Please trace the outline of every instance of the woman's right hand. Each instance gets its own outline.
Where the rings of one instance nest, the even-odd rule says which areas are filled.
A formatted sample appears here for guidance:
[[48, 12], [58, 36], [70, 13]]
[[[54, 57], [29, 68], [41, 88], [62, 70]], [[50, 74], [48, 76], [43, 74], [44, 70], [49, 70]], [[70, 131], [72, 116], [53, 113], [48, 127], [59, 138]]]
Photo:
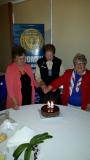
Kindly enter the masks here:
[[13, 109], [18, 110], [21, 108], [18, 106], [14, 106]]
[[16, 99], [14, 96], [13, 101], [14, 105], [13, 109], [18, 110], [21, 108], [19, 107]]
[[50, 86], [45, 87], [43, 90], [44, 93], [46, 94], [50, 91], [52, 90], [52, 86], [48, 85]]

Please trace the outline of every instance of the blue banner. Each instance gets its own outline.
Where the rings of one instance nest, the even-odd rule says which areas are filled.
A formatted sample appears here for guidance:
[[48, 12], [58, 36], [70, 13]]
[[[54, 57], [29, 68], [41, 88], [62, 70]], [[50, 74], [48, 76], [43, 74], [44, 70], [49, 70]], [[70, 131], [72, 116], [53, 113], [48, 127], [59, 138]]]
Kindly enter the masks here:
[[36, 64], [37, 60], [43, 56], [43, 50], [42, 48], [44, 44], [44, 24], [14, 24], [13, 27], [13, 41], [14, 45], [21, 45], [26, 51], [26, 63], [32, 64], [31, 65], [34, 71]]

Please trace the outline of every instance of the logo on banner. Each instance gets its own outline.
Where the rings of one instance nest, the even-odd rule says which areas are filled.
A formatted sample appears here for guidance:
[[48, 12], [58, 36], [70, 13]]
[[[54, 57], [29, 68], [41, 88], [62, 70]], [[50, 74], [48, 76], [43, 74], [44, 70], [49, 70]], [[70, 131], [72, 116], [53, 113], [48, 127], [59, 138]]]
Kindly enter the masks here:
[[36, 51], [34, 52], [35, 54], [37, 49], [37, 51], [41, 49], [44, 43], [44, 39], [41, 33], [36, 29], [25, 29], [27, 30], [23, 30], [25, 31], [21, 33], [20, 41], [21, 45], [25, 50], [29, 51], [30, 49], [31, 52]]

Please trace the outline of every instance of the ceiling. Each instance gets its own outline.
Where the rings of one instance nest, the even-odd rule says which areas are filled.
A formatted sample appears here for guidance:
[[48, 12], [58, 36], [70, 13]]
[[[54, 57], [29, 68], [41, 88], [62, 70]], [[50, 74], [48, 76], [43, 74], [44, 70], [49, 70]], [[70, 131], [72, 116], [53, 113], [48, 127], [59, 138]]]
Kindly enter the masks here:
[[3, 4], [10, 2], [15, 3], [20, 3], [24, 1], [27, 1], [25, 0], [0, 0], [0, 5]]

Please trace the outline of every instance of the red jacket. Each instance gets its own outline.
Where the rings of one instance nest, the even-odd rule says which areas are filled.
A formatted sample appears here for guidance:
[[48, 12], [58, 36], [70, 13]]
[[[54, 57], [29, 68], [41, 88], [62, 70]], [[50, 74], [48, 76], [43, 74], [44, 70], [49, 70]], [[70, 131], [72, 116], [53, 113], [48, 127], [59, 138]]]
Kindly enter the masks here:
[[[69, 69], [64, 73], [65, 74], [54, 81], [50, 84], [52, 86], [52, 90], [56, 89], [62, 85], [63, 85], [64, 89], [62, 95], [62, 101], [63, 105], [67, 105], [68, 104], [69, 90], [70, 84], [70, 80], [72, 75], [73, 69]], [[81, 108], [84, 110], [86, 110], [87, 104], [90, 104], [90, 71], [87, 70], [85, 75], [83, 75], [82, 80], [81, 86], [82, 98], [82, 104]]]
[[[22, 98], [21, 87], [20, 74], [18, 66], [16, 63], [11, 63], [13, 64], [8, 65], [5, 76], [7, 88], [7, 94], [8, 92], [6, 106], [8, 108], [13, 108], [14, 106], [12, 99], [14, 97], [16, 97], [18, 104], [18, 106], [21, 106], [22, 104]], [[24, 67], [25, 72], [26, 72], [31, 79], [32, 93], [32, 103], [34, 103], [35, 97], [35, 91], [36, 83], [34, 79], [34, 74], [33, 76], [32, 70], [29, 64], [25, 64]]]

